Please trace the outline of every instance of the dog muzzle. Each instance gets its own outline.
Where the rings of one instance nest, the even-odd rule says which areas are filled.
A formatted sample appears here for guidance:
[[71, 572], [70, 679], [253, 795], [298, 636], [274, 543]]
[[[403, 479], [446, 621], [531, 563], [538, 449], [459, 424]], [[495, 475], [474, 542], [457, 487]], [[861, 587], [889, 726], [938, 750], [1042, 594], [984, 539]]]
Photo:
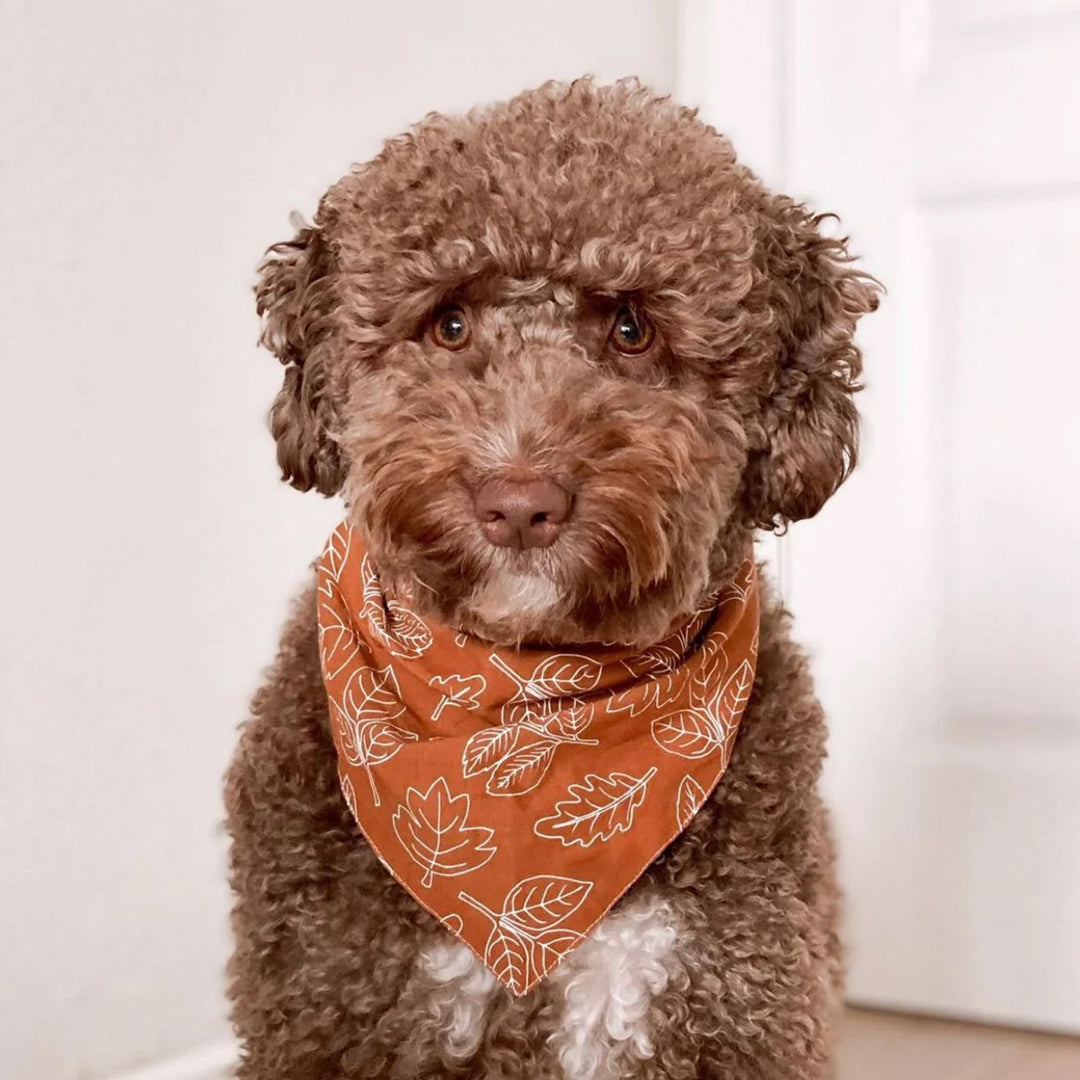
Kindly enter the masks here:
[[696, 814], [722, 776], [730, 760], [739, 724], [752, 689], [758, 644], [759, 604], [755, 564], [749, 556], [732, 582], [667, 639], [642, 650], [623, 646], [501, 647], [424, 620], [384, 589], [357, 532], [344, 523], [332, 534], [316, 566], [319, 648], [343, 795], [364, 837], [391, 874], [428, 911], [475, 952], [496, 977], [518, 996], [529, 991], [577, 945]]

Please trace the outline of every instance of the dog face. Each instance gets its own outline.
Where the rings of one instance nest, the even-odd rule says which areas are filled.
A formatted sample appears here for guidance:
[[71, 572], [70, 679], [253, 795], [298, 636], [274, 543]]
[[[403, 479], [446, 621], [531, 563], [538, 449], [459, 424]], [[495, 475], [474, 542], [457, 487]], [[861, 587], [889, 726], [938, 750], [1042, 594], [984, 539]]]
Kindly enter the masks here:
[[851, 268], [842, 241], [824, 238], [803, 206], [770, 194], [735, 159], [729, 143], [686, 111], [630, 82], [603, 88], [583, 79], [569, 86], [552, 84], [461, 120], [433, 116], [333, 187], [322, 200], [314, 224], [268, 252], [257, 291], [265, 342], [286, 365], [285, 383], [270, 415], [283, 473], [296, 487], [343, 494], [388, 586], [437, 619], [497, 641], [656, 641], [725, 577], [756, 529], [814, 515], [854, 464], [858, 428], [851, 398], [862, 363], [852, 338], [857, 317], [877, 305], [874, 283]]

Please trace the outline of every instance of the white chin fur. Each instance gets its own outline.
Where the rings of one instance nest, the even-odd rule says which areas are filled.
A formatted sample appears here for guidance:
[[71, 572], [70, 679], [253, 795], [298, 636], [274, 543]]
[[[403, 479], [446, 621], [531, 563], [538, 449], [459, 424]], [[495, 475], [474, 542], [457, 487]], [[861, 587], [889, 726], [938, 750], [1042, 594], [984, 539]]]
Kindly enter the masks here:
[[550, 611], [559, 600], [558, 589], [551, 579], [541, 574], [518, 574], [501, 570], [495, 571], [476, 596], [473, 606], [474, 614], [485, 622], [496, 624], [517, 619], [542, 616]]
[[654, 1050], [649, 1028], [649, 1010], [652, 1000], [684, 972], [677, 951], [678, 920], [670, 905], [657, 897], [644, 897], [607, 916], [584, 943], [571, 953], [550, 978], [563, 988], [564, 1004], [557, 1031], [549, 1038], [567, 1080], [617, 1080], [634, 1061], [652, 1058]]

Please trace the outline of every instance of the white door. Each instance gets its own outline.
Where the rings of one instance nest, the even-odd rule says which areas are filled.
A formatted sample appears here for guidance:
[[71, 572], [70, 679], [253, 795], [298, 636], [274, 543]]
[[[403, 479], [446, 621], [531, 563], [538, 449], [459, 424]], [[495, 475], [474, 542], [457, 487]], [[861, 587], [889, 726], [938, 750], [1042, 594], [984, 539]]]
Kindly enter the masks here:
[[[861, 333], [866, 359], [864, 451], [859, 471], [817, 520], [796, 526], [780, 547], [786, 592], [800, 638], [810, 646], [832, 730], [826, 788], [837, 815], [848, 915], [851, 998], [863, 1002], [1080, 1032], [1080, 2], [1073, 0], [772, 0], [757, 7], [726, 2], [686, 4], [681, 44], [687, 85], [719, 128], [743, 128], [767, 179], [822, 210], [837, 210], [867, 268], [889, 287], [889, 296]], [[757, 95], [749, 113], [739, 87]]]

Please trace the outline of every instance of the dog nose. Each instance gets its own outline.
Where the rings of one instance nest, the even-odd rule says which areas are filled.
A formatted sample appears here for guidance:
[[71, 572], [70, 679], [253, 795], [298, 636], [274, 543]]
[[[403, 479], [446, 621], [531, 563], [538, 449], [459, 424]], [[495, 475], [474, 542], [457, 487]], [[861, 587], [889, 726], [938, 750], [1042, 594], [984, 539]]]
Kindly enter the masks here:
[[566, 491], [551, 479], [538, 478], [526, 481], [498, 479], [486, 482], [477, 490], [475, 498], [475, 513], [485, 535], [493, 545], [525, 549], [547, 547], [555, 541], [570, 512], [570, 498]]

